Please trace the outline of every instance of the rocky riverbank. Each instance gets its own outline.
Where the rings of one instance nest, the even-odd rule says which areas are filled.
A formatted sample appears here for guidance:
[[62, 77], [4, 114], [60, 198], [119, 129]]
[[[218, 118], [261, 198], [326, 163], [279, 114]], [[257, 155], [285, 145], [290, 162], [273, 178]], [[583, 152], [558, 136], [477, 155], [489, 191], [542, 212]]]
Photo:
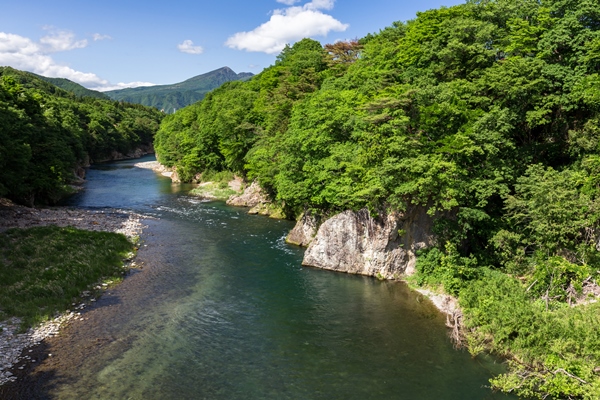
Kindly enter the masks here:
[[145, 162], [140, 162], [133, 165], [138, 168], [150, 169], [166, 177], [171, 178], [174, 183], [180, 182], [176, 172], [171, 169], [164, 166], [157, 161], [149, 161]]
[[[121, 233], [131, 238], [139, 236], [143, 229], [142, 219], [148, 217], [137, 214], [119, 210], [111, 211], [96, 211], [62, 207], [48, 208], [29, 208], [16, 205], [5, 199], [0, 199], [0, 233], [10, 228], [26, 228], [40, 226], [54, 225], [63, 227], [70, 226], [80, 229]], [[40, 344], [44, 339], [58, 334], [61, 325], [74, 318], [79, 318], [79, 311], [86, 307], [86, 303], [93, 301], [89, 292], [83, 292], [81, 301], [74, 303], [74, 311], [70, 311], [58, 317], [24, 333], [18, 333], [21, 320], [14, 318], [4, 321], [0, 321], [0, 385], [16, 379], [8, 370], [18, 363], [27, 362], [36, 362], [24, 352], [27, 348]]]

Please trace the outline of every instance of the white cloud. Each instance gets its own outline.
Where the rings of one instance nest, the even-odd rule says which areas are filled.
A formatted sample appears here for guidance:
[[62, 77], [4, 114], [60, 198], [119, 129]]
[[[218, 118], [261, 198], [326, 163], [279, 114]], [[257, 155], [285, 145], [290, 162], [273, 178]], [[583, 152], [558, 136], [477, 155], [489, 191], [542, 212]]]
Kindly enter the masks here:
[[143, 82], [137, 81], [137, 82], [110, 84], [108, 84], [101, 87], [92, 88], [95, 90], [103, 92], [106, 91], [123, 89], [127, 88], [131, 88], [151, 86], [155, 86], [156, 84], [148, 82]]
[[[239, 32], [228, 38], [225, 44], [231, 48], [255, 52], [264, 52], [270, 54], [279, 53], [287, 44], [306, 37], [325, 36], [332, 31], [343, 32], [350, 26], [339, 21], [329, 15], [323, 13], [319, 10], [329, 10], [333, 8], [334, 0], [314, 0], [301, 6], [295, 6], [282, 9], [274, 10], [270, 20], [249, 32]], [[287, 4], [293, 0], [281, 0]]]
[[177, 47], [181, 52], [189, 54], [202, 54], [204, 49], [200, 46], [195, 46], [192, 40], [184, 40], [182, 43], [177, 45]]
[[94, 33], [92, 36], [93, 40], [96, 41], [109, 39], [113, 39], [112, 38], [111, 36], [97, 33]]
[[82, 40], [75, 40], [75, 36], [72, 32], [53, 29], [55, 28], [44, 28], [49, 31], [49, 34], [41, 38], [40, 42], [44, 47], [44, 52], [56, 52], [65, 51], [87, 47], [88, 41], [84, 39]]
[[333, 9], [335, 0], [312, 0], [312, 1], [304, 5], [304, 8], [313, 10], [322, 9], [330, 10]]
[[279, 3], [281, 3], [290, 6], [300, 1], [301, 0], [275, 0]]
[[99, 77], [95, 74], [78, 71], [68, 66], [57, 63], [48, 53], [70, 50], [83, 47], [83, 41], [74, 41], [74, 35], [61, 31], [41, 38], [39, 43], [35, 42], [28, 38], [14, 34], [0, 32], [0, 65], [10, 66], [17, 69], [32, 72], [44, 76], [65, 78], [95, 90], [110, 90], [114, 88], [149, 86], [154, 84], [144, 82], [120, 83], [116, 85], [111, 84], [106, 80]]

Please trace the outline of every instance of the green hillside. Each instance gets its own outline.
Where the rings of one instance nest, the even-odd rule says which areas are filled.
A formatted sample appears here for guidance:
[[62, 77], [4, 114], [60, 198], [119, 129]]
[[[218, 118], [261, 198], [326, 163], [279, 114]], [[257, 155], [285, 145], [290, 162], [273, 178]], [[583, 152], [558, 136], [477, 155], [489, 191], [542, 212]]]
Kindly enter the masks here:
[[179, 83], [168, 85], [161, 85], [146, 87], [131, 88], [104, 92], [112, 99], [154, 107], [167, 113], [172, 113], [179, 109], [203, 99], [205, 94], [229, 81], [244, 80], [249, 78], [254, 75], [250, 73], [236, 73], [228, 67], [224, 67], [201, 75], [199, 75]]
[[154, 134], [158, 128], [163, 114], [153, 108], [90, 97], [81, 97], [58, 87], [30, 73], [0, 66], [0, 197], [7, 197], [19, 203], [30, 205], [37, 203], [54, 203], [72, 191], [70, 184], [76, 180], [75, 171], [87, 163], [111, 158], [115, 152], [126, 154], [138, 148], [151, 148]]
[[69, 96], [65, 93], [61, 93], [61, 89], [74, 95], [80, 97], [90, 97], [100, 99], [109, 100], [111, 98], [98, 91], [88, 89], [74, 82], [64, 78], [52, 78], [43, 76], [30, 72], [17, 70], [11, 67], [0, 67], [0, 75], [7, 74], [11, 75], [19, 83], [28, 88], [35, 88], [50, 94], [55, 94], [62, 97]]
[[33, 74], [39, 78], [56, 86], [62, 89], [72, 93], [80, 97], [90, 97], [108, 100], [110, 99], [110, 97], [100, 92], [94, 90], [88, 89], [74, 82], [64, 78], [51, 78]]
[[468, 1], [463, 5], [422, 12], [412, 21], [400, 22], [359, 40], [325, 45], [306, 38], [283, 50], [275, 64], [246, 82], [229, 82], [207, 95], [204, 100], [164, 118], [154, 140], [157, 157], [162, 164], [175, 168], [183, 180], [227, 170], [257, 181], [292, 218], [307, 210], [324, 217], [349, 209], [368, 209], [372, 215], [403, 211], [414, 206], [426, 207], [436, 221], [437, 246], [418, 253], [414, 282], [458, 296], [461, 307], [462, 338], [473, 355], [485, 350], [507, 358], [507, 371], [491, 380], [492, 387], [525, 398], [552, 399], [600, 399], [600, 389], [600, 171], [600, 11], [597, 0], [494, 0]]

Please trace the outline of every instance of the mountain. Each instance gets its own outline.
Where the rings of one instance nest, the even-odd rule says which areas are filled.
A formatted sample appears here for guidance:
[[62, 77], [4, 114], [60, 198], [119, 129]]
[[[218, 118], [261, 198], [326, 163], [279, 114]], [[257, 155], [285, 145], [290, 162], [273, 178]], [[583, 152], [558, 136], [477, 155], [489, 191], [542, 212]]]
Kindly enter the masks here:
[[113, 99], [132, 103], [136, 103], [154, 107], [167, 113], [172, 113], [179, 109], [203, 99], [206, 94], [226, 82], [237, 80], [246, 80], [254, 75], [251, 73], [236, 73], [228, 67], [222, 67], [222, 68], [200, 75], [191, 78], [179, 83], [168, 85], [161, 85], [146, 87], [130, 88], [104, 92], [108, 96]]
[[75, 94], [80, 97], [90, 97], [108, 100], [111, 98], [99, 91], [88, 89], [74, 82], [64, 78], [51, 78], [33, 74], [39, 78], [56, 86], [62, 89]]
[[49, 94], [61, 97], [68, 97], [70, 93], [78, 97], [91, 97], [110, 101], [109, 97], [100, 92], [88, 89], [76, 83], [64, 78], [49, 78], [30, 72], [18, 70], [10, 67], [0, 67], [0, 75], [9, 75], [24, 87], [30, 89], [34, 88]]

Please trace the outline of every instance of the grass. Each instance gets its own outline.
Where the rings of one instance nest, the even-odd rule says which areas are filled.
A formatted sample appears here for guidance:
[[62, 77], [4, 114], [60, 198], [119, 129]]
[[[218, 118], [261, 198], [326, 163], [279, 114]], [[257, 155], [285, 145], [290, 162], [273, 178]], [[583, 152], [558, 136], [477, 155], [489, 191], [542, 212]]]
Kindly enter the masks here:
[[102, 279], [116, 279], [124, 273], [123, 260], [130, 256], [135, 246], [122, 234], [86, 231], [69, 227], [63, 228], [50, 226], [24, 229], [12, 229], [0, 234], [0, 320], [14, 316], [22, 319], [24, 329], [54, 317], [58, 313], [69, 309], [74, 299], [79, 297], [82, 292]]

